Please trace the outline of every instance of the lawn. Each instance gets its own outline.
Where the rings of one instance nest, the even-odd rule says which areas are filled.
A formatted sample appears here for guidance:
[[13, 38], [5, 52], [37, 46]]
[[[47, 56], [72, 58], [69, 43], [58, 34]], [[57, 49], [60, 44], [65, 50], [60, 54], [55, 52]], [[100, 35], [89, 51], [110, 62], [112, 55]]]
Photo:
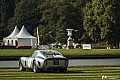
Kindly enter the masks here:
[[[64, 49], [54, 49], [60, 52], [64, 55], [84, 55], [82, 54], [87, 55], [101, 54], [120, 54], [120, 49], [112, 49], [108, 50], [106, 49], [95, 49], [89, 50], [75, 49], [68, 49], [70, 50]], [[0, 56], [30, 56], [34, 51], [34, 49], [0, 49]]]
[[[69, 67], [67, 72], [66, 73], [52, 72], [46, 72], [38, 73], [34, 73], [28, 70], [29, 71], [24, 71], [22, 72], [18, 70], [20, 69], [16, 68], [0, 68], [0, 80], [49, 80], [47, 79], [52, 80], [102, 80], [103, 77], [104, 79], [105, 80], [120, 80], [120, 67]], [[105, 79], [106, 78], [108, 79]]]
[[65, 55], [74, 55], [72, 54], [78, 55], [82, 55], [80, 54], [84, 55], [88, 55], [101, 54], [120, 54], [120, 49], [113, 49], [107, 50], [109, 49], [93, 49], [89, 50], [77, 49], [68, 49], [70, 50], [64, 49], [65, 50], [61, 49], [56, 49]]
[[0, 56], [30, 56], [34, 51], [34, 49], [0, 49]]

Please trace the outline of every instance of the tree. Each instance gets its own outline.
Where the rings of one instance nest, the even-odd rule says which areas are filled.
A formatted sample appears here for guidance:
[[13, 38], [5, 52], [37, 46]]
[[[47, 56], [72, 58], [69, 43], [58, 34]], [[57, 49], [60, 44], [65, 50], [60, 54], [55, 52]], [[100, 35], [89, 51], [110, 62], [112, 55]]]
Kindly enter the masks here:
[[94, 36], [92, 35], [94, 35], [93, 30], [96, 29], [95, 20], [93, 18], [94, 15], [92, 7], [92, 3], [91, 2], [87, 2], [84, 8], [83, 9], [84, 16], [83, 19], [83, 23], [85, 32], [84, 33], [82, 37], [82, 40], [86, 42], [87, 43], [91, 43], [91, 40], [94, 40]]
[[[89, 37], [91, 40], [95, 42], [96, 40], [99, 41], [103, 40], [107, 42], [108, 45], [116, 46], [116, 41], [115, 39], [117, 38], [114, 38], [118, 35], [116, 35], [116, 31], [118, 28], [118, 26], [115, 26], [117, 21], [117, 18], [114, 16], [116, 16], [114, 6], [115, 6], [115, 2], [117, 1], [113, 0], [92, 0], [92, 1], [87, 3], [85, 7], [84, 9], [83, 7], [84, 15], [84, 28], [86, 32], [86, 33]], [[118, 31], [117, 32], [118, 34]]]
[[19, 27], [23, 26], [24, 25], [28, 31], [32, 34], [33, 34], [34, 29], [38, 26], [40, 17], [41, 17], [41, 15], [37, 7], [38, 7], [39, 1], [40, 0], [22, 0], [16, 4], [15, 13], [13, 18], [11, 22], [11, 24], [12, 22], [11, 27], [17, 25]]
[[113, 34], [111, 35], [114, 35], [110, 37], [113, 39], [114, 39], [113, 44], [113, 46], [117, 46], [115, 47], [119, 48], [120, 36], [120, 10], [119, 12], [120, 6], [120, 1], [116, 0], [112, 0], [112, 12], [115, 22], [113, 28]]
[[96, 17], [96, 23], [99, 27], [101, 32], [100, 35], [101, 35], [101, 39], [105, 40], [106, 41], [108, 45], [115, 46], [116, 46], [116, 43], [115, 36], [118, 36], [116, 35], [116, 31], [115, 31], [117, 26], [115, 26], [116, 22], [114, 11], [114, 6], [113, 5], [114, 3], [113, 2], [114, 0], [109, 1], [111, 0], [93, 0], [93, 3], [94, 15], [95, 13], [94, 17]]
[[14, 14], [14, 9], [15, 7], [14, 0], [0, 0], [0, 38], [1, 40], [4, 36], [5, 37], [9, 34], [8, 29], [8, 21]]
[[[81, 5], [82, 5], [79, 0], [68, 0], [70, 1], [62, 0], [42, 0], [40, 5], [39, 7], [42, 13], [42, 17], [40, 21], [41, 21], [41, 25], [39, 26], [43, 26], [43, 25], [49, 28], [49, 30], [53, 32], [55, 36], [55, 40], [58, 41], [63, 41], [61, 42], [66, 43], [67, 37], [66, 30], [68, 28], [70, 28], [78, 30], [82, 33], [83, 31], [82, 21], [82, 17], [81, 12], [82, 14]], [[80, 35], [77, 36], [80, 37]], [[65, 34], [66, 36], [64, 36]]]

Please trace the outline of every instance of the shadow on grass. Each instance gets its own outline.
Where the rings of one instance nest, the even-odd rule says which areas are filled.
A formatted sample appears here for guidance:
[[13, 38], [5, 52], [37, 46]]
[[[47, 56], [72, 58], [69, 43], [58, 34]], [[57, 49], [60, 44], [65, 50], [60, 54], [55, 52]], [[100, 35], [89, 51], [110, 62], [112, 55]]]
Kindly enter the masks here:
[[[4, 72], [2, 71], [8, 72], [6, 71], [13, 72], [13, 71], [16, 72], [33, 72], [34, 73], [32, 69], [26, 69], [26, 71], [20, 71], [18, 67], [0, 67], [0, 72]], [[85, 73], [81, 70], [68, 70], [65, 72], [61, 72], [58, 70], [46, 70], [39, 72], [42, 73], [74, 73], [72, 74], [77, 73]]]
[[[71, 71], [73, 70], [67, 70], [66, 72], [62, 72], [54, 70], [44, 70], [38, 73], [61, 73], [59, 74], [64, 73], [62, 74], [67, 73], [74, 73], [72, 74], [77, 73], [85, 73], [83, 71], [77, 70]], [[24, 72], [33, 72], [34, 74], [33, 70], [29, 69], [25, 70], [27, 71], [21, 71]]]
[[43, 71], [39, 73], [74, 73], [72, 74], [77, 73], [84, 73], [84, 72], [77, 70], [79, 71], [71, 71], [69, 70], [65, 72], [55, 71]]

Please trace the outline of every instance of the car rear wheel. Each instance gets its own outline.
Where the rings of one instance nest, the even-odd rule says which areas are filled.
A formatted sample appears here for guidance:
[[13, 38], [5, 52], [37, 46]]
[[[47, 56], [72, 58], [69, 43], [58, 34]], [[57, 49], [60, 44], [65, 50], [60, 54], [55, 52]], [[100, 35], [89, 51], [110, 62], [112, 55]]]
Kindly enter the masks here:
[[21, 71], [25, 71], [27, 69], [24, 68], [22, 63], [20, 61], [19, 66], [19, 70]]
[[35, 62], [34, 61], [33, 68], [33, 72], [35, 73], [39, 73], [40, 71], [39, 67], [37, 66]]

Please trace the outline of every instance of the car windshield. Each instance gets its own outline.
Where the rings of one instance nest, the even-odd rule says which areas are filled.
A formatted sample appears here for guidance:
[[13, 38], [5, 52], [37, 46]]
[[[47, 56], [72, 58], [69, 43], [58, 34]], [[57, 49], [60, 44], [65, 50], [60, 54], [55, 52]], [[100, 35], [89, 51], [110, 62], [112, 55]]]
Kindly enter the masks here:
[[52, 55], [60, 55], [60, 53], [59, 52], [51, 51], [45, 51], [47, 52], [43, 52], [41, 53], [45, 56]]

